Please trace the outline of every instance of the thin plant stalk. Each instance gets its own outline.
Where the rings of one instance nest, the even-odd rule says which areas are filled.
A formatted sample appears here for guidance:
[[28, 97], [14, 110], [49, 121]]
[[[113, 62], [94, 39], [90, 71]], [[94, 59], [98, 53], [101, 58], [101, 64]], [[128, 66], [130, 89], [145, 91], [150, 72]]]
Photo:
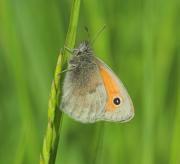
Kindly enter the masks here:
[[[55, 163], [58, 146], [59, 139], [60, 135], [60, 129], [62, 117], [62, 113], [59, 109], [60, 102], [61, 86], [61, 78], [60, 74], [62, 70], [66, 64], [67, 58], [67, 52], [63, 49], [60, 53], [56, 67], [55, 72], [54, 79], [52, 83], [49, 100], [48, 111], [48, 123], [45, 137], [44, 138], [43, 147], [42, 152], [40, 158], [40, 164], [53, 164]], [[65, 45], [70, 48], [74, 47], [78, 22], [80, 6], [80, 0], [73, 0], [73, 2], [71, 12], [70, 21], [67, 34], [66, 39]]]

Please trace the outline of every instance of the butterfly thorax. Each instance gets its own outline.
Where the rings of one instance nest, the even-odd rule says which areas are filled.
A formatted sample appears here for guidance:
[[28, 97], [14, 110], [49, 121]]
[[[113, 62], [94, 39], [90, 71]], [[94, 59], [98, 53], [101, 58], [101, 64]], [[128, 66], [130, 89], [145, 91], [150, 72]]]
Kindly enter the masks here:
[[77, 47], [79, 48], [74, 49], [71, 59], [69, 61], [69, 68], [72, 70], [67, 74], [69, 74], [71, 79], [68, 80], [71, 81], [72, 85], [75, 85], [76, 87], [80, 87], [82, 91], [83, 86], [85, 88], [92, 88], [92, 86], [94, 86], [98, 85], [98, 81], [100, 81], [96, 79], [97, 75], [96, 75], [98, 71], [98, 67], [96, 63], [95, 62], [95, 58], [93, 54], [92, 50], [87, 41], [83, 42]]

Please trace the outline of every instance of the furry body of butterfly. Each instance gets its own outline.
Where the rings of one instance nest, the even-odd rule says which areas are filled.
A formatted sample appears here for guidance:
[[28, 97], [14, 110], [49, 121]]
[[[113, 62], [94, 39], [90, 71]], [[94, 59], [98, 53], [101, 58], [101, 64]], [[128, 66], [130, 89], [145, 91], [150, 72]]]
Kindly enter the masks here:
[[[62, 100], [60, 108], [63, 111], [71, 117], [78, 121], [85, 123], [92, 123], [96, 121], [102, 120], [111, 121], [119, 121], [121, 122], [130, 120], [134, 115], [134, 109], [130, 98], [127, 93], [127, 92], [122, 84], [115, 76], [112, 72], [105, 64], [95, 57], [87, 41], [80, 43], [78, 48], [74, 49], [72, 56], [69, 61], [68, 67], [71, 71], [67, 72], [65, 78], [63, 87], [63, 91]], [[117, 97], [118, 97], [122, 104], [114, 105], [112, 100]]]

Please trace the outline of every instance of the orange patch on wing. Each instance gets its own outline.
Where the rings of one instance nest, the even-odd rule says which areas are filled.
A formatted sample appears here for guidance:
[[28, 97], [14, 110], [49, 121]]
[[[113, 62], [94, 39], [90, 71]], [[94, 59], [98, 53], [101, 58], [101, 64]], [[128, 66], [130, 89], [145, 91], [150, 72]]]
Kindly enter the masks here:
[[112, 111], [116, 110], [117, 106], [113, 103], [113, 99], [118, 96], [120, 95], [120, 91], [119, 86], [117, 83], [117, 81], [115, 81], [110, 73], [110, 71], [104, 67], [100, 65], [99, 67], [100, 69], [100, 73], [102, 77], [104, 83], [108, 98], [107, 100], [106, 107], [106, 111], [112, 112]]

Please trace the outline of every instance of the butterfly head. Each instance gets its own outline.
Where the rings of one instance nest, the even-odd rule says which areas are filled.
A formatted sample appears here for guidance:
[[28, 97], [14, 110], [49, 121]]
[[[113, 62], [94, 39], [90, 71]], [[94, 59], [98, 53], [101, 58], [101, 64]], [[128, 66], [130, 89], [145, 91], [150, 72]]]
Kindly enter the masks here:
[[91, 55], [92, 54], [92, 50], [90, 46], [90, 43], [88, 41], [84, 41], [80, 43], [78, 47], [73, 50], [73, 55], [76, 56], [80, 56]]
[[78, 47], [73, 50], [72, 58], [70, 59], [69, 64], [74, 66], [87, 64], [92, 62], [92, 58], [93, 54], [92, 49], [89, 42], [88, 41], [84, 41], [80, 43]]

